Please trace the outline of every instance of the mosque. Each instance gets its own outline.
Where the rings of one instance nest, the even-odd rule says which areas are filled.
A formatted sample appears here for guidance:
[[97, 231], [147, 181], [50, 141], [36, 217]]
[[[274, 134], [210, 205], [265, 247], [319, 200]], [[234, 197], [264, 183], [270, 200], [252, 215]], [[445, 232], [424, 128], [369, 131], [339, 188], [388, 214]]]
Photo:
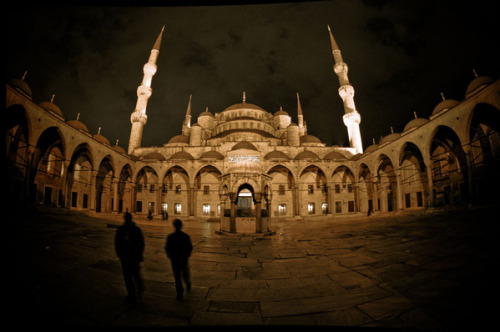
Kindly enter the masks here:
[[167, 214], [187, 221], [199, 217], [220, 222], [220, 231], [231, 233], [272, 233], [272, 220], [279, 218], [299, 219], [321, 216], [335, 216], [400, 213], [459, 205], [473, 205], [498, 201], [499, 195], [495, 189], [500, 187], [500, 82], [486, 76], [476, 76], [466, 88], [463, 100], [443, 99], [434, 109], [429, 118], [416, 117], [409, 121], [401, 133], [393, 132], [363, 150], [359, 124], [362, 118], [354, 103], [354, 88], [348, 80], [348, 67], [328, 26], [334, 64], [333, 69], [339, 80], [339, 93], [345, 112], [343, 119], [349, 139], [349, 147], [328, 146], [308, 131], [297, 92], [297, 123], [292, 122], [292, 116], [283, 110], [272, 114], [261, 107], [248, 102], [243, 91], [241, 101], [215, 113], [205, 110], [194, 120], [191, 115], [191, 96], [188, 104], [181, 134], [172, 137], [163, 146], [143, 147], [141, 143], [144, 127], [147, 122], [147, 103], [152, 94], [151, 87], [163, 33], [162, 29], [143, 68], [144, 77], [137, 91], [137, 104], [131, 115], [131, 129], [128, 150], [112, 144], [99, 132], [93, 135], [80, 120], [66, 120], [60, 108], [52, 102], [33, 101], [31, 90], [24, 79], [12, 79], [6, 85], [6, 99], [5, 164], [7, 168], [7, 195], [9, 204], [36, 204], [103, 213], [120, 213], [126, 211], [158, 219]]

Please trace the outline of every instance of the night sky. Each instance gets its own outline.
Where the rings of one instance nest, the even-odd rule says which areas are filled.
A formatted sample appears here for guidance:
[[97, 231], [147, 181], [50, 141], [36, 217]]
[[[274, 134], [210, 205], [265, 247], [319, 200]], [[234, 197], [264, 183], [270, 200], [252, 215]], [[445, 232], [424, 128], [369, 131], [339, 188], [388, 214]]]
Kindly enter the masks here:
[[94, 135], [102, 127], [101, 133], [113, 144], [119, 138], [119, 145], [127, 149], [131, 125], [130, 116], [137, 102], [137, 87], [141, 84], [144, 66], [163, 24], [165, 28], [157, 65], [158, 70], [152, 81], [153, 92], [147, 107], [148, 122], [144, 129], [142, 146], [161, 146], [180, 133], [190, 94], [192, 99], [193, 124], [206, 106], [213, 114], [242, 101], [242, 92], [246, 90], [246, 101], [273, 113], [283, 107], [297, 124], [297, 105], [296, 94], [298, 90], [309, 134], [315, 135], [328, 145], [348, 146], [347, 130], [342, 121], [343, 105], [338, 93], [338, 79], [331, 68], [334, 64], [327, 27], [329, 23], [349, 70], [349, 79], [355, 90], [355, 102], [362, 119], [360, 127], [365, 148], [389, 133], [391, 126], [400, 133], [415, 111], [419, 117], [428, 117], [441, 99], [441, 92], [449, 99], [464, 100], [466, 87], [474, 77], [473, 68], [480, 75], [499, 78], [499, 12], [495, 1], [349, 1], [276, 2], [236, 5], [213, 2], [208, 7], [197, 3], [180, 6], [123, 6], [59, 7], [55, 6], [37, 7], [29, 6], [4, 8], [6, 22], [4, 52], [7, 56], [5, 79], [20, 78], [27, 71], [26, 81], [31, 88], [35, 102], [50, 101], [53, 94], [67, 121], [79, 117]]

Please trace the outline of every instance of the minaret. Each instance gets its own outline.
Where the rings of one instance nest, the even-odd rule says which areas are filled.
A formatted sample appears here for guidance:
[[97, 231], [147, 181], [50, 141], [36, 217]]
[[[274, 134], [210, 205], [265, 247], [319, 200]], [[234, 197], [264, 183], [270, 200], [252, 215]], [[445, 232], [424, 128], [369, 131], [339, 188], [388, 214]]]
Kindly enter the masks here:
[[191, 103], [192, 95], [190, 95], [188, 105], [184, 122], [182, 128], [182, 134], [189, 137], [190, 130], [191, 126]]
[[135, 109], [131, 116], [132, 127], [129, 141], [128, 154], [133, 154], [134, 149], [141, 146], [143, 132], [143, 128], [147, 121], [146, 109], [148, 100], [152, 93], [151, 85], [152, 79], [157, 70], [156, 63], [160, 48], [160, 45], [164, 28], [164, 25], [151, 51], [148, 62], [144, 65], [143, 70], [144, 76], [141, 84], [137, 90], [137, 95], [138, 97]]
[[299, 93], [297, 91], [297, 110], [299, 133], [300, 136], [304, 136], [307, 132], [307, 129], [304, 123], [302, 110], [299, 97]]
[[332, 49], [332, 53], [336, 64], [333, 67], [334, 71], [338, 77], [340, 85], [339, 94], [343, 101], [345, 113], [343, 117], [343, 121], [347, 128], [350, 146], [356, 149], [356, 153], [363, 153], [363, 150], [359, 125], [361, 118], [360, 114], [357, 111], [354, 102], [354, 88], [349, 84], [348, 75], [347, 77], [348, 69], [347, 64], [343, 62], [341, 52], [335, 40], [334, 40], [329, 24], [328, 27]]

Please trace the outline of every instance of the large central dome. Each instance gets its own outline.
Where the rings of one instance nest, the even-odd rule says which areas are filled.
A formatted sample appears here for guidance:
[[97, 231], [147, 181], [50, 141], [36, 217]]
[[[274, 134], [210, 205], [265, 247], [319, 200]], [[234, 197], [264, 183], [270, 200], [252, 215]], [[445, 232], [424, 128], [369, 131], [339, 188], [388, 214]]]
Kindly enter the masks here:
[[241, 103], [234, 104], [226, 108], [223, 112], [227, 111], [236, 110], [241, 110], [245, 109], [256, 110], [265, 111], [265, 110], [258, 106], [254, 104], [250, 103], [243, 102]]

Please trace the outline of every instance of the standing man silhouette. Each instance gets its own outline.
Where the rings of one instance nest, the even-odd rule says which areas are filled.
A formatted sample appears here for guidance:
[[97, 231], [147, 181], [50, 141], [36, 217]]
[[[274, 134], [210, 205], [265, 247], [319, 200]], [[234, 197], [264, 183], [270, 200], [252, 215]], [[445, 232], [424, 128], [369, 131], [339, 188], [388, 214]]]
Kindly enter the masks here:
[[143, 285], [143, 281], [140, 274], [140, 262], [143, 261], [144, 243], [143, 235], [141, 230], [132, 220], [132, 216], [128, 211], [124, 215], [124, 223], [118, 227], [115, 236], [115, 251], [120, 260], [126, 288], [128, 293], [126, 299], [130, 303], [135, 303], [137, 299], [137, 295], [141, 296], [144, 289]]
[[192, 251], [192, 243], [189, 235], [181, 231], [182, 225], [182, 221], [178, 219], [174, 219], [173, 224], [175, 231], [167, 236], [165, 248], [167, 256], [171, 261], [177, 295], [177, 300], [182, 300], [184, 291], [182, 280], [183, 279], [186, 284], [187, 291], [189, 292], [191, 288], [188, 260]]

